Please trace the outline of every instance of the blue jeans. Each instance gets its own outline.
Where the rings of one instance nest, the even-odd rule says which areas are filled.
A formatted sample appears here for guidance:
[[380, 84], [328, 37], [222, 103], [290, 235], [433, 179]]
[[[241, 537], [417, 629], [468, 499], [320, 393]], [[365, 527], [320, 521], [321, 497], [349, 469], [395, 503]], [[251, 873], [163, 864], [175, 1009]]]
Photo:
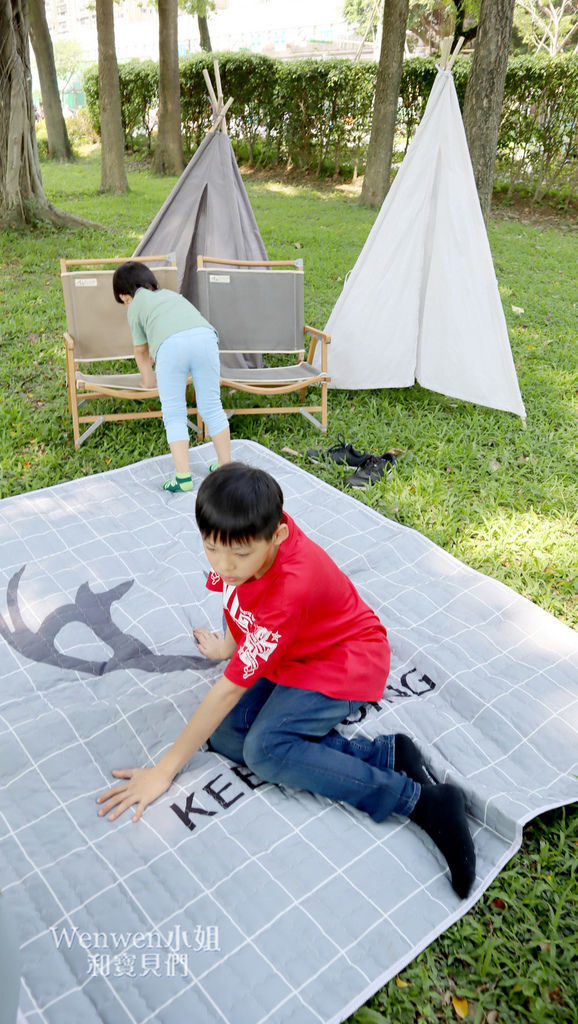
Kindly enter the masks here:
[[374, 740], [358, 736], [348, 741], [333, 728], [360, 706], [361, 702], [330, 698], [315, 691], [292, 688], [273, 683], [263, 677], [253, 684], [210, 737], [211, 749], [239, 763], [243, 763], [260, 779], [309, 791], [336, 801], [343, 801], [369, 814], [378, 823], [394, 812], [408, 816], [420, 796], [420, 785], [394, 769], [394, 736], [379, 736]]
[[168, 443], [176, 441], [188, 440], [186, 390], [188, 375], [191, 374], [195, 390], [197, 408], [211, 437], [228, 428], [228, 420], [222, 405], [220, 395], [220, 371], [217, 334], [212, 328], [198, 327], [171, 335], [162, 342], [156, 355], [155, 368], [164, 424]]

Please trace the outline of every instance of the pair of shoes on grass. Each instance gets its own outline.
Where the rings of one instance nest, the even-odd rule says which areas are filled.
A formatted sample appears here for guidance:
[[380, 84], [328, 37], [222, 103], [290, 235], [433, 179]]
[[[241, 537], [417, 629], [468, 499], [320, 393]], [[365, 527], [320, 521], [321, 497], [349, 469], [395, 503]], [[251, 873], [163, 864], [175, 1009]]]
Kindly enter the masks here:
[[338, 435], [338, 444], [326, 451], [315, 449], [309, 449], [306, 454], [311, 460], [317, 462], [330, 461], [355, 467], [355, 472], [345, 480], [346, 484], [354, 488], [365, 488], [372, 485], [382, 478], [384, 473], [389, 476], [395, 464], [395, 456], [390, 452], [386, 452], [379, 456], [368, 453], [358, 452], [351, 444], [347, 443], [342, 435]]
[[[163, 485], [163, 489], [171, 493], [186, 492], [190, 491], [194, 488], [191, 474], [177, 474], [174, 478], [166, 481]], [[219, 462], [214, 462], [209, 465], [209, 472], [214, 472], [219, 466]]]

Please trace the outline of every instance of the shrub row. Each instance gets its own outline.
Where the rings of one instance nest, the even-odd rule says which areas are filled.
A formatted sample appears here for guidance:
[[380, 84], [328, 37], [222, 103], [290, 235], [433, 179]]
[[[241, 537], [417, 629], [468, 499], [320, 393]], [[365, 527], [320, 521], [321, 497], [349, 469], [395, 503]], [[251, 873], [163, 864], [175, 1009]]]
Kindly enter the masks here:
[[[217, 55], [226, 98], [235, 97], [228, 120], [229, 131], [236, 149], [250, 165], [285, 165], [317, 174], [355, 172], [364, 161], [370, 130], [377, 66], [374, 62], [355, 62], [345, 59], [306, 59], [285, 61], [248, 53], [197, 54], [180, 60], [182, 127], [185, 150], [192, 154], [210, 126], [211, 114], [202, 68], [212, 71], [212, 59]], [[557, 57], [514, 57], [509, 60], [498, 148], [499, 170], [510, 184], [531, 183], [537, 197], [554, 184], [576, 184], [578, 113], [578, 56], [568, 55]], [[133, 61], [119, 65], [123, 127], [128, 149], [135, 148], [144, 139], [149, 149], [155, 126], [158, 100], [158, 65], [151, 61]], [[437, 71], [435, 58], [410, 58], [404, 62], [398, 113], [397, 154], [404, 154], [422, 116]], [[99, 131], [98, 71], [93, 67], [86, 73], [84, 85], [92, 124]], [[471, 60], [462, 56], [454, 64], [454, 78], [459, 98], [462, 104]]]

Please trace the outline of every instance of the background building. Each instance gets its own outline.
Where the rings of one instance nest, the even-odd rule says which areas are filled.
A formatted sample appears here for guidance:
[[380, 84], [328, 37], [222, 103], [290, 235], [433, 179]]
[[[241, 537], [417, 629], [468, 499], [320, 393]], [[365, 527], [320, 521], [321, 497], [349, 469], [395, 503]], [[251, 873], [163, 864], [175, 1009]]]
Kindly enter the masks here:
[[[341, 13], [343, 0], [263, 0], [216, 0], [216, 11], [209, 16], [209, 29], [214, 50], [246, 50], [282, 57], [330, 54], [354, 57], [360, 44], [351, 28], [346, 24]], [[158, 15], [155, 7], [140, 0], [122, 0], [114, 5], [116, 47], [118, 60], [145, 58], [158, 59]], [[53, 43], [59, 40], [75, 40], [81, 45], [84, 61], [97, 60], [96, 18], [91, 0], [46, 0], [47, 17]], [[200, 50], [197, 18], [182, 12], [179, 16], [179, 51], [181, 56]], [[370, 44], [370, 56], [375, 55]]]

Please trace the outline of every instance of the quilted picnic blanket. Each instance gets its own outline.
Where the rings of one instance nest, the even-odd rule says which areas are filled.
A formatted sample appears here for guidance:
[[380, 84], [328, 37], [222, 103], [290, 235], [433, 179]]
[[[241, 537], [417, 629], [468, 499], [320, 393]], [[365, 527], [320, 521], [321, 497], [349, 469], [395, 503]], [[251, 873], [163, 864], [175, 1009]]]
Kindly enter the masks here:
[[[438, 779], [458, 783], [466, 793], [478, 864], [477, 886], [468, 901], [460, 901], [451, 888], [445, 863], [425, 834], [401, 817], [378, 825], [354, 809], [305, 793], [265, 784], [246, 769], [205, 750], [194, 756], [166, 794], [134, 825], [127, 814], [112, 824], [97, 815], [96, 796], [112, 782], [111, 769], [158, 760], [223, 667], [202, 659], [191, 638], [195, 625], [221, 627], [220, 597], [204, 589], [207, 567], [194, 518], [194, 494], [168, 495], [159, 487], [171, 464], [167, 456], [0, 502], [0, 887], [21, 941], [21, 1012], [30, 1024], [179, 1024], [188, 1020], [206, 1024], [315, 1024], [342, 1021], [472, 905], [520, 845], [523, 824], [539, 813], [577, 798], [578, 642], [571, 630], [503, 585], [472, 570], [414, 531], [392, 522], [254, 442], [237, 441], [233, 457], [263, 467], [278, 478], [290, 513], [347, 573], [387, 626], [393, 654], [390, 680], [383, 700], [364, 707], [342, 727], [349, 733], [407, 732], [417, 740]], [[202, 445], [190, 453], [196, 479], [207, 472], [211, 449]]]

